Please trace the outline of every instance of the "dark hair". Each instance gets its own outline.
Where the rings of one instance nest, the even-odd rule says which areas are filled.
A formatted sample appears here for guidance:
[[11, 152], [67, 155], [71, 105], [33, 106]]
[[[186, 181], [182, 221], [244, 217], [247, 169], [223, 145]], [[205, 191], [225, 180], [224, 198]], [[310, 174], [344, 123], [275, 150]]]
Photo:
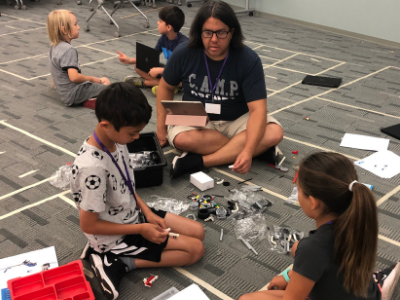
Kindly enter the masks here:
[[142, 91], [131, 83], [124, 82], [112, 83], [98, 95], [95, 108], [95, 113], [99, 122], [106, 120], [110, 122], [118, 132], [121, 127], [129, 126], [133, 127], [148, 123], [152, 114], [152, 109]]
[[335, 234], [335, 262], [340, 266], [339, 271], [343, 278], [344, 289], [357, 296], [366, 297], [376, 260], [378, 239], [378, 227], [377, 206], [373, 194], [367, 187], [360, 183], [355, 183], [350, 192], [349, 185], [358, 177], [353, 163], [342, 154], [321, 152], [310, 155], [300, 163], [298, 175], [298, 184], [306, 196], [311, 196], [323, 202], [325, 207], [323, 213], [328, 213], [339, 216], [334, 222]]
[[218, 19], [228, 26], [230, 30], [231, 29], [236, 29], [233, 33], [232, 39], [230, 43], [230, 47], [235, 49], [244, 48], [244, 36], [243, 36], [240, 24], [233, 9], [226, 3], [222, 1], [217, 0], [213, 0], [205, 3], [199, 10], [194, 19], [190, 29], [190, 37], [189, 42], [187, 48], [200, 48], [204, 47], [201, 37], [201, 33], [204, 23], [211, 17]]
[[175, 33], [179, 32], [183, 26], [185, 22], [185, 16], [183, 12], [179, 7], [175, 6], [169, 6], [162, 8], [159, 12], [159, 19], [160, 19], [166, 23], [166, 25], [171, 25]]

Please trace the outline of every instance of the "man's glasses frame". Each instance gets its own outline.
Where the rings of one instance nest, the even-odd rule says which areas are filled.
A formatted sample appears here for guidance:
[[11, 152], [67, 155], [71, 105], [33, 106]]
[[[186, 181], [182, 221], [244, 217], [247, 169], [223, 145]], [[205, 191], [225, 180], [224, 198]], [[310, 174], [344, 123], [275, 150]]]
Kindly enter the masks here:
[[202, 37], [207, 38], [212, 38], [214, 35], [215, 34], [218, 39], [224, 39], [228, 37], [228, 35], [231, 31], [230, 29], [229, 31], [223, 30], [216, 31], [206, 30], [202, 30], [201, 33]]

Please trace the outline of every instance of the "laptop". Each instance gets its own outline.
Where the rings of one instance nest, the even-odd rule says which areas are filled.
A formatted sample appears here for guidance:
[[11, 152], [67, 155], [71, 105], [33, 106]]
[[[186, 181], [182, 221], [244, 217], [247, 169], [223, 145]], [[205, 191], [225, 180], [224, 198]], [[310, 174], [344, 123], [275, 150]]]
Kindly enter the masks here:
[[151, 68], [158, 67], [160, 67], [160, 52], [159, 52], [155, 49], [145, 45], [138, 42], [136, 42], [136, 67], [141, 70], [147, 73], [149, 72]]
[[400, 140], [400, 124], [396, 124], [398, 125], [389, 126], [391, 127], [382, 128], [381, 131], [382, 132], [388, 135]]
[[167, 114], [166, 117], [166, 125], [176, 125], [187, 126], [202, 127], [206, 126], [208, 120], [208, 116], [203, 105], [201, 101], [174, 101], [162, 100], [161, 103], [165, 109]]
[[336, 88], [339, 87], [342, 81], [342, 79], [340, 78], [331, 78], [329, 77], [315, 76], [308, 75], [303, 79], [302, 84], [316, 85], [319, 86], [328, 87], [332, 87]]

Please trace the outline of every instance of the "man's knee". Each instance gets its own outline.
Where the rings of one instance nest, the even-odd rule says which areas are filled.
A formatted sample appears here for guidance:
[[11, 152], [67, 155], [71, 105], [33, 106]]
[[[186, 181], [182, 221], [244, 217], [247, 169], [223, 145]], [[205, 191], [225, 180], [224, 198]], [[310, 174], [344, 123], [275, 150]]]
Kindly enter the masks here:
[[252, 298], [250, 297], [246, 294], [244, 295], [243, 295], [237, 300], [249, 300]]
[[189, 135], [189, 131], [185, 132], [182, 132], [175, 136], [173, 143], [176, 149], [186, 152], [191, 152], [193, 144], [193, 140], [192, 135], [193, 135], [192, 131]]
[[268, 146], [274, 146], [279, 144], [282, 141], [284, 133], [282, 127], [276, 124], [272, 123], [271, 123], [267, 125], [264, 137], [265, 142], [270, 145]]

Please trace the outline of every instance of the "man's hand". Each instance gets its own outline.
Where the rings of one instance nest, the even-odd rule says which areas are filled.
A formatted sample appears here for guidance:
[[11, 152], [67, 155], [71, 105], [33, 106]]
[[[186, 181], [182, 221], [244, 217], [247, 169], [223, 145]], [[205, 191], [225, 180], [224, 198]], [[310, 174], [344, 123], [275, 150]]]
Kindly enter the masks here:
[[141, 231], [141, 235], [147, 240], [154, 243], [159, 244], [163, 243], [166, 239], [168, 235], [168, 231], [160, 227], [160, 226], [148, 223], [144, 223], [143, 226], [143, 230]]
[[162, 147], [166, 146], [168, 142], [167, 137], [167, 132], [166, 128], [162, 128], [164, 129], [157, 129], [157, 136], [161, 147]]
[[146, 219], [148, 223], [160, 226], [162, 229], [166, 229], [165, 220], [162, 218], [155, 214], [150, 210], [147, 214], [145, 214]]
[[279, 290], [285, 290], [288, 284], [285, 279], [282, 275], [277, 275], [279, 276], [275, 276], [271, 281], [268, 287], [268, 290], [278, 289]]
[[162, 74], [163, 70], [163, 68], [156, 67], [151, 69], [150, 70], [148, 74], [150, 76], [154, 78], [155, 78], [159, 75]]
[[120, 55], [118, 57], [120, 62], [124, 63], [125, 64], [130, 64], [130, 58], [126, 55], [123, 53], [119, 51], [116, 52]]
[[238, 155], [238, 156], [236, 160], [232, 169], [232, 171], [242, 174], [243, 174], [247, 173], [250, 170], [252, 162], [252, 154], [250, 151], [244, 150]]

